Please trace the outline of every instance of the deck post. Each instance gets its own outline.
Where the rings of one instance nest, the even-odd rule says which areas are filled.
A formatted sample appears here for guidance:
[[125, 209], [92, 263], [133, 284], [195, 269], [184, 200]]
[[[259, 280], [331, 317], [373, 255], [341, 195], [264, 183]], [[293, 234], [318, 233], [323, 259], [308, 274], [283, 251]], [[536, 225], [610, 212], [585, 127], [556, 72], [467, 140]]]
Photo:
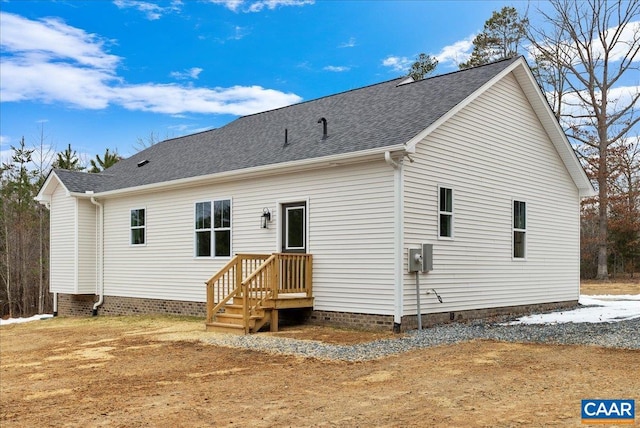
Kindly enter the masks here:
[[306, 268], [305, 269], [305, 285], [307, 296], [308, 297], [312, 297], [312, 256], [310, 253], [305, 259]]
[[272, 309], [271, 312], [270, 328], [270, 332], [276, 332], [278, 331], [278, 327], [279, 319], [278, 309]]

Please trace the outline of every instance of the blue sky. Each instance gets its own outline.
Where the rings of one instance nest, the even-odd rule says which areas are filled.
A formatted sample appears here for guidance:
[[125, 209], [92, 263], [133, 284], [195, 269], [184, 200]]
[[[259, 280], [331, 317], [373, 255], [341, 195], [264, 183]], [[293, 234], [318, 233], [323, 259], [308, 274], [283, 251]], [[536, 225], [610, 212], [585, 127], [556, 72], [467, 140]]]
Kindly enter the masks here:
[[[42, 130], [45, 146], [61, 152], [69, 144], [87, 160], [109, 148], [127, 157], [135, 152], [138, 139], [147, 140], [150, 134], [161, 140], [219, 127], [238, 117], [403, 76], [419, 52], [436, 55], [440, 62], [436, 74], [454, 71], [471, 51], [471, 41], [494, 11], [510, 3], [491, 1], [321, 1], [306, 0], [112, 1], [0, 1], [0, 39], [3, 54], [0, 69], [0, 137], [2, 161], [6, 161], [9, 145], [16, 145], [22, 136], [30, 146], [40, 144]], [[528, 3], [516, 1], [513, 5], [524, 11]]]

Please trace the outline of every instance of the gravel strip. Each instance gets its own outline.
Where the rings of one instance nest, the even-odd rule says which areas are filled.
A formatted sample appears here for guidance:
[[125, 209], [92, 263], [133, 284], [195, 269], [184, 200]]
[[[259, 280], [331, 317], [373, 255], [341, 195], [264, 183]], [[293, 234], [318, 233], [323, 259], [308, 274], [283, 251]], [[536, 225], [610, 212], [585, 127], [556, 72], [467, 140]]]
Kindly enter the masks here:
[[240, 336], [225, 334], [214, 334], [205, 341], [214, 345], [266, 352], [340, 361], [364, 361], [376, 359], [413, 350], [457, 343], [478, 339], [523, 343], [539, 343], [573, 345], [589, 345], [625, 349], [640, 349], [640, 318], [612, 323], [578, 323], [527, 325], [506, 325], [498, 323], [489, 323], [475, 322], [466, 324], [456, 323], [432, 327], [419, 331], [413, 331], [402, 337], [380, 340], [354, 345], [336, 345], [313, 341], [271, 336], [251, 335]]

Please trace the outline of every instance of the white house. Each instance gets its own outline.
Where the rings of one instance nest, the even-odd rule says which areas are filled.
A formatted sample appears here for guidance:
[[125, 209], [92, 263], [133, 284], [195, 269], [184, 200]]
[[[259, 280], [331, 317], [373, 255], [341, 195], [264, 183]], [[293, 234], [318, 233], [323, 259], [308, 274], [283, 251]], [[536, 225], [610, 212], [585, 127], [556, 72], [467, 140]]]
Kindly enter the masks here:
[[37, 197], [51, 209], [51, 242], [50, 291], [56, 294], [60, 314], [165, 312], [204, 315], [207, 298], [206, 281], [229, 264], [236, 254], [302, 253], [313, 256], [312, 268], [300, 268], [314, 286], [303, 306], [311, 306], [311, 322], [403, 329], [415, 327], [417, 319], [416, 273], [409, 272], [409, 251], [430, 243], [433, 269], [418, 273], [420, 310], [424, 323], [575, 304], [579, 296], [579, 200], [594, 191], [523, 58], [516, 58], [418, 81], [398, 79], [238, 119], [221, 128], [161, 142], [98, 174], [52, 170]]

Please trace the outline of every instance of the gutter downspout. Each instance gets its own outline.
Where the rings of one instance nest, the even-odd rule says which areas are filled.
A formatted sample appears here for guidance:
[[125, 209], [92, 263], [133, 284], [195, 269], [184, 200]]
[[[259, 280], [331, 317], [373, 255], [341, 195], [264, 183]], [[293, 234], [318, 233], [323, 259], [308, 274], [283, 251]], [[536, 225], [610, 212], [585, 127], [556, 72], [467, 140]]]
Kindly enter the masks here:
[[96, 200], [94, 196], [91, 196], [91, 202], [98, 207], [98, 230], [97, 273], [97, 290], [99, 298], [97, 302], [94, 303], [92, 312], [92, 316], [97, 316], [97, 310], [104, 302], [104, 289], [103, 266], [103, 235], [104, 237], [103, 228], [103, 205]]
[[394, 169], [394, 214], [393, 218], [395, 230], [394, 231], [394, 283], [394, 332], [399, 333], [401, 328], [401, 324], [403, 307], [403, 278], [404, 274], [403, 267], [403, 195], [403, 181], [402, 158], [397, 161], [392, 158], [390, 152], [386, 151], [384, 155], [385, 162]]

